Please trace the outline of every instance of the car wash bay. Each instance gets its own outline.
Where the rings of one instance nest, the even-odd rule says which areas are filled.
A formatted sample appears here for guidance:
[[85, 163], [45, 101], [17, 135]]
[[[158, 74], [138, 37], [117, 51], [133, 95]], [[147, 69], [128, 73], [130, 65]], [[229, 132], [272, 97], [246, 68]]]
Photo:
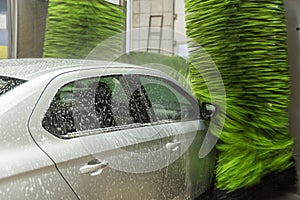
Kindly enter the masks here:
[[[18, 9], [15, 11], [11, 3], [14, 0], [0, 0], [0, 58], [15, 57], [42, 57], [43, 36], [45, 24], [45, 19], [47, 12], [47, 1], [19, 0], [18, 3]], [[288, 60], [290, 68], [291, 80], [291, 91], [290, 114], [289, 113], [290, 121], [290, 132], [295, 139], [294, 152], [296, 160], [298, 164], [298, 173], [300, 170], [299, 166], [300, 164], [300, 97], [300, 0], [285, 0], [287, 24], [288, 40]], [[18, 20], [12, 20], [12, 16], [18, 16]], [[11, 21], [14, 21], [18, 25], [10, 26], [12, 25]], [[295, 195], [290, 199], [296, 199]], [[9, 35], [10, 30], [15, 30], [10, 33]], [[16, 26], [18, 30], [15, 29]]]

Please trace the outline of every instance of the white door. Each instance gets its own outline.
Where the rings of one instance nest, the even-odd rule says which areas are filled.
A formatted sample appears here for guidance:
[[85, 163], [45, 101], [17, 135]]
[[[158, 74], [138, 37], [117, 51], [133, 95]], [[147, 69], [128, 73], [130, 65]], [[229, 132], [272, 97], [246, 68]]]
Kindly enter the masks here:
[[208, 189], [211, 185], [212, 178], [214, 173], [215, 161], [215, 157], [213, 151], [204, 158], [199, 158], [199, 151], [204, 139], [206, 132], [205, 121], [200, 119], [199, 104], [192, 96], [175, 84], [164, 79], [148, 76], [140, 76], [140, 82], [145, 91], [145, 95], [149, 100], [151, 108], [154, 114], [153, 128], [161, 135], [162, 139], [163, 148], [162, 152], [166, 162], [163, 192], [165, 199], [172, 199], [179, 196], [182, 199], [194, 198]]
[[158, 167], [162, 161], [163, 157], [161, 152], [162, 146], [160, 134], [153, 134], [153, 129], [149, 124], [150, 117], [139, 108], [144, 106], [139, 91], [129, 96], [128, 87], [122, 76], [118, 75], [89, 78], [89, 72], [80, 75], [74, 72], [60, 76], [53, 80], [46, 89], [31, 117], [29, 125], [30, 131], [38, 144], [53, 160], [57, 164], [57, 168], [78, 196], [82, 199], [105, 199], [114, 200], [126, 199], [130, 200], [137, 199], [162, 199], [163, 174], [164, 170]]

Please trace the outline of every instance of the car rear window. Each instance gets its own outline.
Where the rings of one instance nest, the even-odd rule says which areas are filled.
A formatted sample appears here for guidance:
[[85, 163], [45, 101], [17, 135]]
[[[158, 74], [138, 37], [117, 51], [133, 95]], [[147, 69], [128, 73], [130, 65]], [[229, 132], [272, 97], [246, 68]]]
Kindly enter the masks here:
[[0, 96], [11, 90], [20, 85], [24, 83], [25, 82], [27, 81], [11, 77], [1, 76], [0, 77]]

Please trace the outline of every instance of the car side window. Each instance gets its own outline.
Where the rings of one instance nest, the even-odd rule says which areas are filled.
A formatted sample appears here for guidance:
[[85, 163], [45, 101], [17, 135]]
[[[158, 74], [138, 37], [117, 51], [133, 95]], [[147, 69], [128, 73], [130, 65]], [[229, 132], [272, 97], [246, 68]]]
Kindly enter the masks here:
[[166, 80], [154, 77], [148, 76], [141, 76], [140, 81], [142, 85], [146, 92], [146, 96], [150, 99], [151, 106], [158, 122], [163, 121], [168, 121], [172, 122], [177, 121], [183, 121], [197, 119], [201, 116], [198, 114], [199, 109], [198, 102], [193, 99], [190, 95], [174, 84]]
[[121, 81], [120, 82], [121, 76], [110, 76], [106, 77], [101, 77], [78, 80], [65, 85], [59, 89], [51, 103], [42, 121], [42, 126], [49, 132], [61, 138], [67, 138], [71, 135], [75, 137], [81, 135], [77, 132], [85, 132], [98, 129], [104, 132], [114, 130], [124, 126], [131, 125], [135, 123], [140, 123], [140, 121], [134, 117], [135, 112]]

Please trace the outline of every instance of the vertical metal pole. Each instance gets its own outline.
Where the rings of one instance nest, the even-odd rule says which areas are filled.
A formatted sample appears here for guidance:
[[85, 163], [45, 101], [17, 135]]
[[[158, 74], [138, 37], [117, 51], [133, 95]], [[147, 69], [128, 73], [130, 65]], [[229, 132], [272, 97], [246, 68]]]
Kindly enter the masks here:
[[8, 35], [8, 58], [11, 58], [12, 53], [11, 48], [11, 32], [12, 34], [11, 28], [12, 30], [11, 25], [11, 11], [10, 0], [7, 0], [6, 15], [7, 19], [6, 17], [7, 24], [8, 23], [7, 27]]
[[174, 48], [176, 43], [175, 42], [175, 18], [176, 12], [175, 7], [176, 9], [175, 4], [175, 0], [173, 0], [173, 4], [172, 8], [173, 12], [172, 29], [172, 48], [171, 52], [173, 56], [174, 54]]
[[127, 9], [126, 16], [126, 53], [129, 54], [131, 49], [131, 6], [132, 4], [131, 0], [127, 0], [127, 7], [126, 11]]
[[18, 0], [7, 0], [8, 5], [9, 19], [9, 37], [10, 39], [9, 44], [10, 54], [9, 52], [10, 58], [17, 58], [17, 52], [18, 34]]
[[175, 39], [175, 15], [177, 14], [175, 8], [176, 8], [175, 4], [175, 0], [173, 0], [173, 4], [172, 8], [173, 12], [172, 10], [173, 14], [172, 23], [172, 49], [171, 52], [173, 57], [174, 55], [174, 51], [176, 42]]

